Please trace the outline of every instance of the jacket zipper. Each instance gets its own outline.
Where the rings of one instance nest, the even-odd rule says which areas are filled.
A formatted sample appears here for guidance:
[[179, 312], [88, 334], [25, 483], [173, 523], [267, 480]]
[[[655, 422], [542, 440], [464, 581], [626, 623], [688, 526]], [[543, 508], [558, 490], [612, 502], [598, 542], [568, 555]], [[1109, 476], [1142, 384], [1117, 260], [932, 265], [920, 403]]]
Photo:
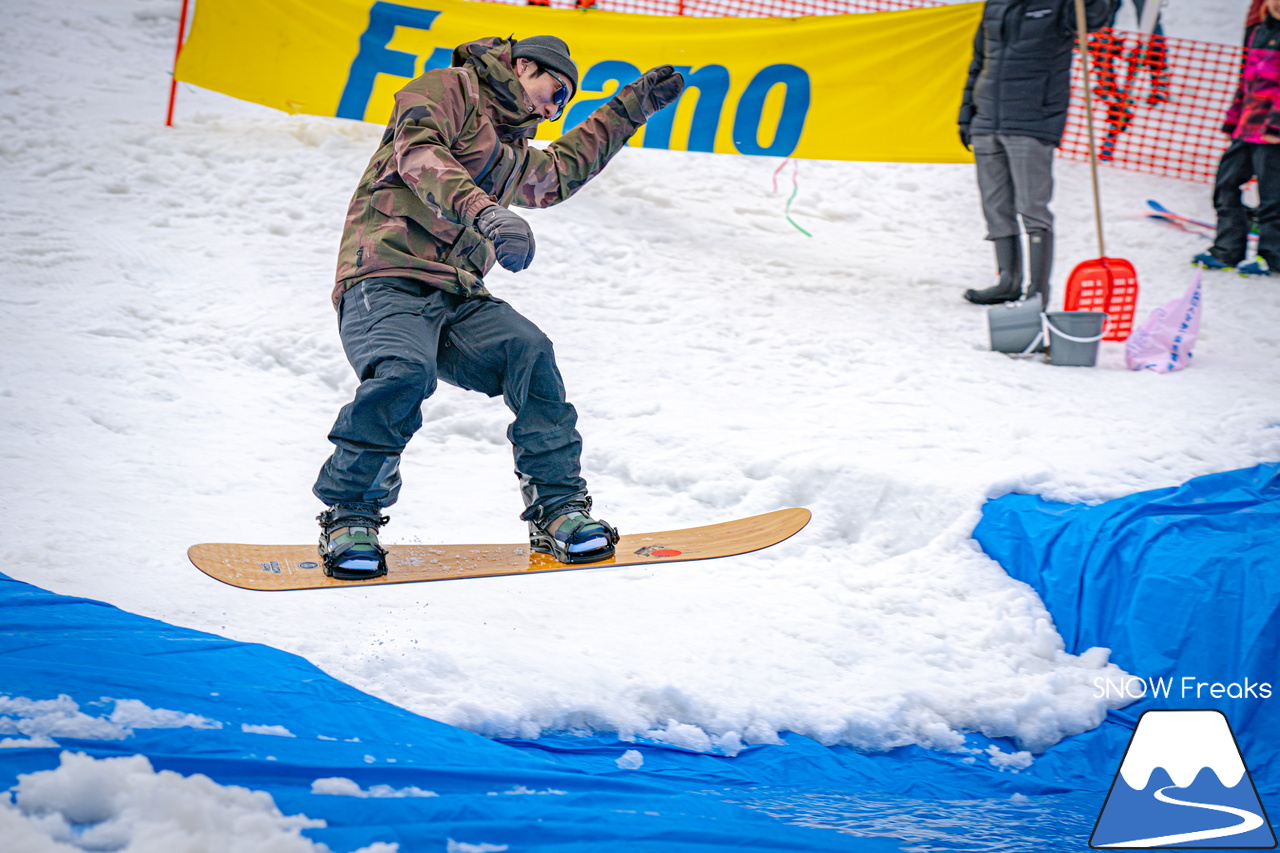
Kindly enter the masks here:
[[[1003, 131], [1003, 111], [1002, 104], [1003, 66], [1006, 60], [1007, 50], [1002, 49], [999, 54], [997, 72], [995, 76], [996, 86], [995, 98], [996, 112], [996, 118], [994, 132], [998, 133]], [[1002, 45], [1007, 45], [1009, 34], [1009, 20], [1011, 15], [1021, 4], [1016, 0], [1007, 6], [1000, 21], [999, 39]]]

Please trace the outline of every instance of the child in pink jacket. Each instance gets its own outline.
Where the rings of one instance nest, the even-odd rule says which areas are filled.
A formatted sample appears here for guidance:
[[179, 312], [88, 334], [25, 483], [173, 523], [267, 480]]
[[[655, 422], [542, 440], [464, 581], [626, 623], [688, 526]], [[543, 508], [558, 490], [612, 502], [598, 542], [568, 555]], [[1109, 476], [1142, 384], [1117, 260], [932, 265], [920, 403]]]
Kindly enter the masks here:
[[[1244, 40], [1246, 51], [1239, 87], [1224, 120], [1223, 129], [1233, 137], [1219, 164], [1214, 191], [1214, 203], [1218, 218], [1215, 241], [1211, 248], [1193, 258], [1193, 263], [1207, 269], [1236, 269], [1241, 275], [1269, 275], [1274, 271], [1280, 273], [1280, 0], [1261, 0], [1258, 18], [1251, 16]], [[1256, 176], [1261, 201], [1255, 210], [1245, 207], [1241, 199], [1241, 187]], [[1257, 222], [1259, 240], [1256, 258], [1245, 264], [1247, 241], [1252, 222]]]

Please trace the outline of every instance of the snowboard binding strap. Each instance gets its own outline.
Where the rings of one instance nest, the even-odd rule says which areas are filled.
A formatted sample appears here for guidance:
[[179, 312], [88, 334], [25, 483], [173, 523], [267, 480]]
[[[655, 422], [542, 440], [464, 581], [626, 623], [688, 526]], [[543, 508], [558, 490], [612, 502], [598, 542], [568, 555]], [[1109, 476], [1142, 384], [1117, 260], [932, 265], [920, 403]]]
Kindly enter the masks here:
[[380, 515], [376, 507], [370, 508], [346, 505], [337, 505], [317, 516], [321, 526], [319, 553], [323, 560], [325, 574], [339, 580], [367, 580], [387, 574], [386, 551], [379, 543], [377, 536], [379, 528], [390, 520], [387, 516]]
[[552, 555], [561, 563], [570, 564], [594, 563], [613, 557], [619, 536], [615, 528], [606, 522], [590, 516], [591, 498], [586, 496], [566, 501], [550, 508], [530, 508], [522, 517], [529, 521], [531, 550]]

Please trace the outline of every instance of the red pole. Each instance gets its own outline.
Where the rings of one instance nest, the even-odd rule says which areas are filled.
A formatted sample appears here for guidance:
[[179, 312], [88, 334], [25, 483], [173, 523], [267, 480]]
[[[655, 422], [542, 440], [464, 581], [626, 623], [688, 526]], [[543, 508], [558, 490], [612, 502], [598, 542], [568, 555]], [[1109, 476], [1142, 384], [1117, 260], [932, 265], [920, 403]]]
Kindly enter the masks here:
[[180, 20], [175, 49], [173, 69], [171, 73], [171, 84], [165, 126], [172, 127], [172, 123], [175, 103], [177, 82], [176, 75], [176, 66], [182, 49], [188, 12], [189, 0], [183, 0], [180, 15]]

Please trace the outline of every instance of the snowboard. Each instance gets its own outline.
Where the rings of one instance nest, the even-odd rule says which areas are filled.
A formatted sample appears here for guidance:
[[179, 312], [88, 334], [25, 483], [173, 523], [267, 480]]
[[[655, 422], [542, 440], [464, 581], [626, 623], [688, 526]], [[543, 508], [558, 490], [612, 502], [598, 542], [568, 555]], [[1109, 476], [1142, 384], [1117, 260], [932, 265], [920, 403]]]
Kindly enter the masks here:
[[744, 554], [778, 544], [803, 529], [812, 516], [806, 508], [789, 508], [751, 517], [687, 529], [620, 536], [614, 557], [594, 563], [564, 564], [549, 555], [532, 551], [527, 543], [504, 545], [445, 545], [387, 544], [388, 573], [382, 577], [356, 581], [337, 580], [326, 576], [315, 545], [261, 545], [210, 543], [192, 545], [187, 554], [194, 565], [211, 577], [244, 589], [270, 591], [364, 586], [646, 565], [709, 559]]

